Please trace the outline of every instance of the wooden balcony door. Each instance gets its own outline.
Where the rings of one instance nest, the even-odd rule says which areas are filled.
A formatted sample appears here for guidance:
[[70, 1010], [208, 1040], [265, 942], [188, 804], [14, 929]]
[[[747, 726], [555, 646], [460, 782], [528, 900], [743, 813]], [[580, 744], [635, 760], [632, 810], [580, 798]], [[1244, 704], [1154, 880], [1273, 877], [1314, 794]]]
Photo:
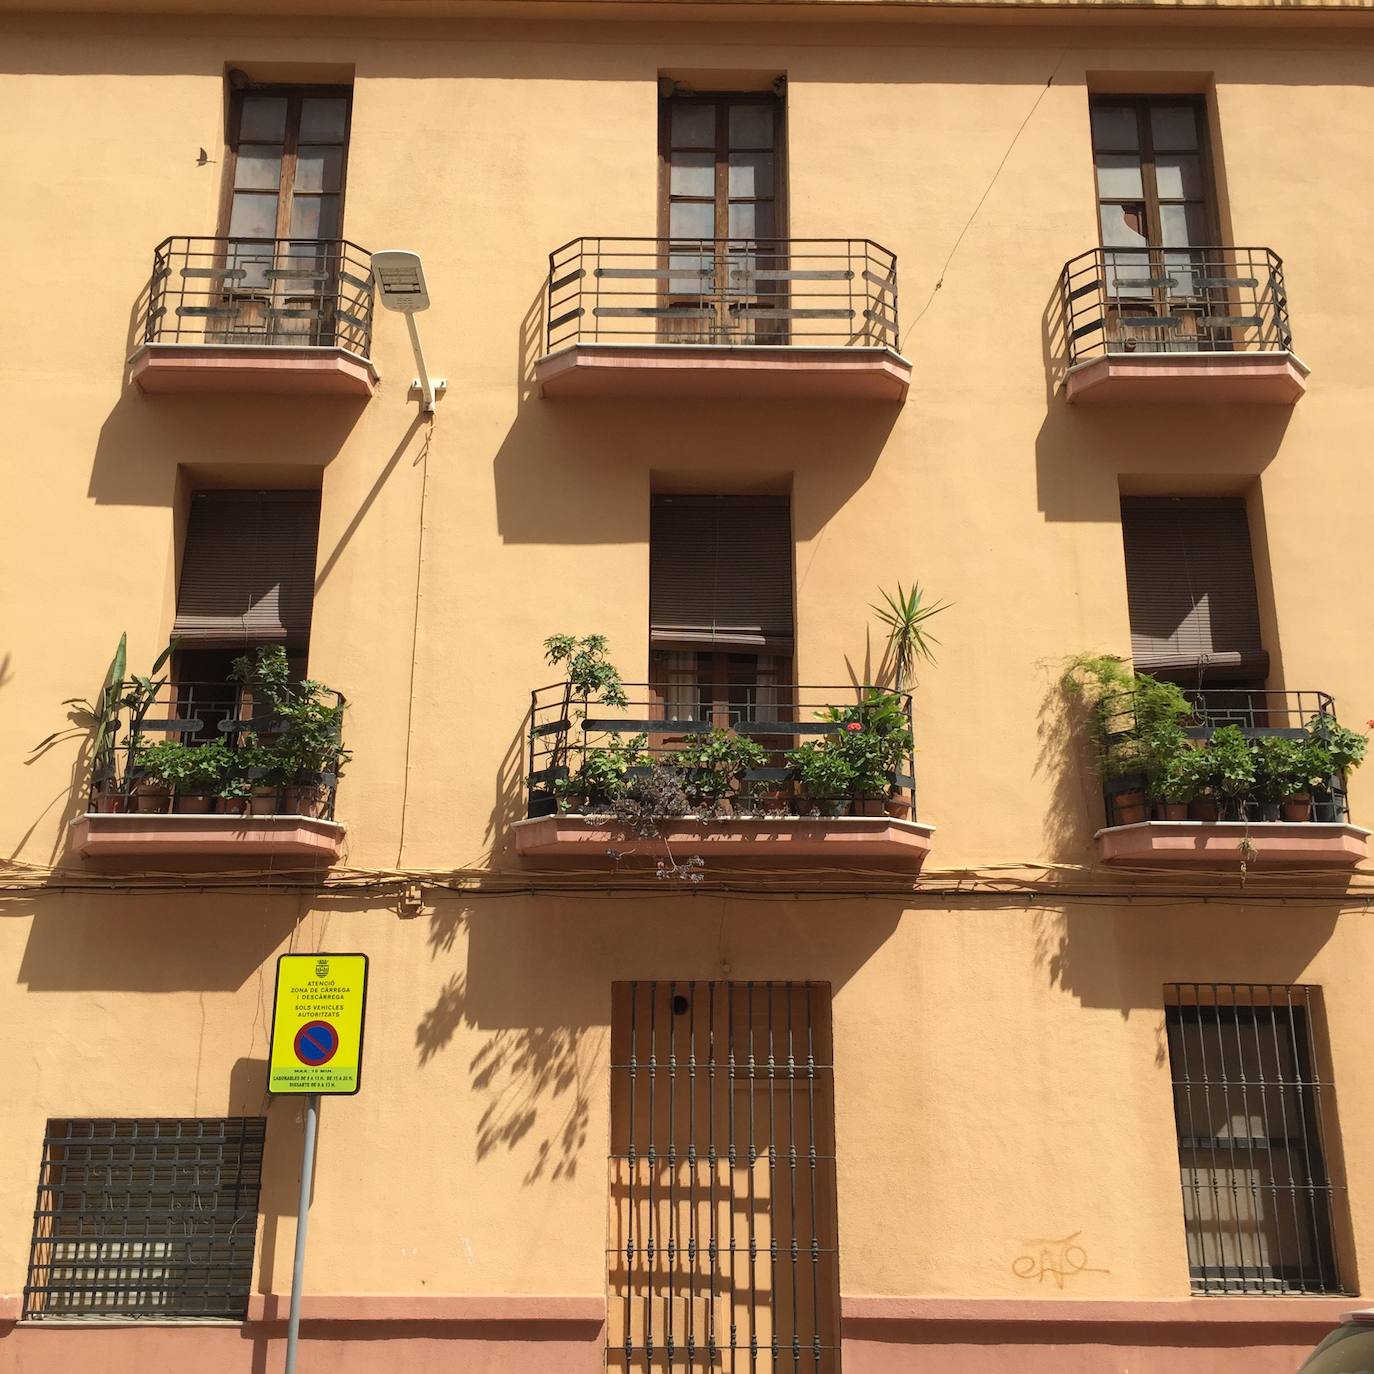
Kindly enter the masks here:
[[665, 342], [777, 343], [786, 341], [785, 317], [768, 314], [786, 307], [785, 279], [774, 274], [786, 271], [784, 184], [784, 110], [782, 97], [771, 93], [674, 95], [660, 102], [660, 236], [667, 239], [663, 306], [673, 312], [659, 327]]
[[1214, 350], [1230, 336], [1209, 328], [1207, 316], [1226, 317], [1227, 290], [1208, 283], [1231, 275], [1222, 263], [1208, 259], [1197, 250], [1218, 244], [1217, 214], [1208, 145], [1206, 107], [1201, 97], [1101, 97], [1092, 100], [1091, 122], [1101, 242], [1104, 252], [1108, 306], [1107, 337], [1111, 351], [1189, 351], [1202, 347]]
[[338, 295], [339, 256], [352, 92], [346, 87], [293, 87], [257, 86], [233, 93], [229, 114], [226, 177], [220, 234], [228, 240], [224, 254], [225, 300], [237, 307], [224, 331], [227, 341], [249, 341], [237, 336], [265, 336], [270, 342], [327, 345], [334, 341], [333, 307]]

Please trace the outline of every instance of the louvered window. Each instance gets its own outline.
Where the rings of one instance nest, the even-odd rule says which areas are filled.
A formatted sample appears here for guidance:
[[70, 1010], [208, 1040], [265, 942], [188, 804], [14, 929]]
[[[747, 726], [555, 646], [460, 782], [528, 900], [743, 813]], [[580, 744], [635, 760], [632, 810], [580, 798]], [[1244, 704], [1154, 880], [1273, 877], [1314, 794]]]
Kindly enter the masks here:
[[319, 492], [281, 491], [268, 492], [202, 491], [193, 495], [181, 572], [173, 636], [184, 645], [241, 645], [279, 643], [302, 649], [308, 642], [311, 620], [320, 505]]
[[655, 496], [652, 508], [650, 598], [651, 642], [657, 647], [725, 648], [740, 646], [791, 653], [793, 638], [793, 582], [790, 513], [786, 497], [692, 496]]
[[1244, 502], [1237, 500], [1127, 499], [1121, 504], [1133, 659], [1137, 670], [1195, 685], [1205, 681], [1261, 686], [1268, 672], [1268, 656], [1262, 645], [1249, 527]]

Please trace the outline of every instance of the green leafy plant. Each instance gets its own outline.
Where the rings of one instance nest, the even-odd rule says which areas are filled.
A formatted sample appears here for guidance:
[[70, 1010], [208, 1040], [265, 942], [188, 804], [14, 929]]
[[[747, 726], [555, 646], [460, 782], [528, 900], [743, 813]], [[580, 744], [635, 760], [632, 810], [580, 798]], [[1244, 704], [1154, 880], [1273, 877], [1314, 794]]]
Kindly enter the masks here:
[[1194, 716], [1193, 709], [1180, 687], [1133, 671], [1123, 659], [1110, 655], [1080, 655], [1070, 660], [1060, 680], [1068, 696], [1087, 710], [1090, 734], [1099, 769], [1106, 780], [1138, 773], [1148, 777], [1157, 772], [1188, 743], [1182, 725]]
[[153, 744], [140, 743], [135, 749], [133, 763], [136, 775], [142, 780], [181, 793], [216, 795], [235, 765], [235, 751], [219, 740], [203, 744], [189, 744], [174, 740], [164, 740]]
[[927, 623], [931, 618], [949, 608], [951, 603], [940, 601], [926, 605], [921, 587], [914, 581], [908, 590], [899, 582], [894, 594], [879, 588], [881, 603], [871, 603], [870, 607], [887, 628], [887, 651], [891, 662], [894, 683], [899, 691], [907, 691], [912, 684], [912, 670], [918, 662], [935, 662], [932, 646], [940, 643], [928, 630]]
[[1324, 750], [1330, 760], [1332, 772], [1342, 774], [1359, 767], [1366, 755], [1368, 744], [1368, 736], [1340, 725], [1333, 716], [1320, 712], [1309, 720], [1306, 727], [1310, 741]]
[[258, 790], [276, 790], [287, 782], [285, 764], [274, 748], [250, 742], [231, 750], [232, 761], [219, 787], [218, 795], [228, 800], [245, 800]]
[[1253, 791], [1256, 781], [1255, 755], [1241, 729], [1235, 725], [1227, 725], [1214, 730], [1204, 749], [1207, 789], [1220, 801], [1226, 818], [1240, 818], [1242, 803]]
[[616, 740], [606, 745], [587, 749], [577, 771], [569, 777], [560, 779], [554, 788], [562, 811], [608, 810], [625, 789], [627, 775], [632, 768], [648, 768], [650, 760], [644, 749], [647, 738], [645, 734], [639, 733], [625, 740]]
[[1279, 736], [1264, 736], [1251, 741], [1255, 767], [1255, 793], [1260, 800], [1271, 803], [1302, 796], [1327, 787], [1334, 770], [1331, 757], [1323, 746], [1309, 739], [1296, 739]]
[[764, 766], [770, 754], [766, 748], [748, 736], [718, 727], [708, 734], [695, 736], [676, 755], [673, 761], [676, 767], [685, 773], [688, 793], [708, 805], [718, 804], [738, 789], [743, 775], [750, 769]]
[[593, 698], [604, 705], [620, 707], [628, 704], [620, 673], [607, 656], [608, 640], [604, 635], [595, 634], [580, 638], [558, 633], [544, 640], [545, 660], [552, 666], [564, 665], [570, 694], [580, 697], [585, 702]]
[[234, 661], [231, 679], [251, 691], [255, 704], [264, 703], [273, 718], [270, 728], [252, 737], [248, 742], [270, 750], [273, 761], [268, 767], [280, 773], [288, 784], [316, 785], [320, 774], [330, 774], [336, 779], [342, 775], [343, 766], [351, 760], [351, 753], [341, 746], [344, 703], [319, 682], [308, 679], [292, 684], [285, 650], [281, 645], [261, 646], [253, 657], [243, 656]]
[[852, 760], [842, 751], [828, 746], [828, 741], [811, 741], [787, 753], [787, 762], [794, 771], [808, 798], [827, 807], [848, 798], [854, 793], [856, 777]]
[[1205, 749], [1188, 743], [1185, 736], [1183, 743], [1174, 751], [1166, 753], [1162, 750], [1155, 757], [1156, 766], [1148, 777], [1148, 790], [1153, 800], [1172, 805], [1186, 805], [1204, 794], [1210, 785], [1209, 761]]

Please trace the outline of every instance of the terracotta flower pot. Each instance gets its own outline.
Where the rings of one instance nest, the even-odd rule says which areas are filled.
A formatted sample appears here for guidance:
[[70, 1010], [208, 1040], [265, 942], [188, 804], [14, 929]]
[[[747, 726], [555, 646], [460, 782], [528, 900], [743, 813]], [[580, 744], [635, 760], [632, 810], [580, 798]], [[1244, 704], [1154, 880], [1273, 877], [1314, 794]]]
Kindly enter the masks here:
[[885, 799], [880, 796], [862, 796], [854, 799], [852, 813], [856, 816], [872, 817], [885, 815]]
[[1312, 800], [1310, 794], [1302, 794], [1284, 798], [1281, 805], [1283, 820], [1291, 822], [1301, 822], [1310, 821], [1312, 814]]
[[133, 794], [134, 810], [139, 813], [165, 813], [170, 809], [171, 793], [167, 788], [158, 784], [144, 782], [136, 785]]
[[1198, 798], [1189, 804], [1188, 813], [1190, 819], [1206, 822], [1216, 822], [1219, 816], [1219, 809], [1217, 801], [1213, 798]]
[[1173, 803], [1163, 802], [1158, 805], [1159, 818], [1166, 821], [1182, 821], [1188, 819], [1189, 807], [1188, 803]]
[[175, 809], [178, 814], [202, 814], [210, 812], [212, 800], [207, 794], [190, 794], [188, 795], [178, 795], [175, 802]]
[[1114, 824], [1119, 825], [1126, 825], [1144, 822], [1147, 818], [1148, 810], [1146, 796], [1143, 790], [1134, 790], [1116, 794], [1113, 799]]
[[272, 815], [277, 813], [278, 805], [278, 790], [274, 787], [256, 787], [249, 798], [246, 810], [247, 814], [256, 815]]

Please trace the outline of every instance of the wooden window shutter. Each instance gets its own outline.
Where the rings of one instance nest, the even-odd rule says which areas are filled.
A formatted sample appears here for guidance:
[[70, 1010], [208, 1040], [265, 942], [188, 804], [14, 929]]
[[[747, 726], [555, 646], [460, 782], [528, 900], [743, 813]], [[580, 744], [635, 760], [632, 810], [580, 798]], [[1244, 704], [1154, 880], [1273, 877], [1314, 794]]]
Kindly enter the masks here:
[[279, 643], [303, 647], [308, 641], [312, 612], [320, 504], [318, 491], [204, 491], [193, 494], [181, 572], [173, 636], [185, 645]]
[[1180, 675], [1205, 670], [1211, 679], [1263, 679], [1268, 673], [1268, 655], [1262, 647], [1249, 527], [1244, 502], [1237, 500], [1128, 499], [1121, 503], [1133, 661], [1140, 672]]
[[793, 644], [793, 563], [789, 504], [785, 497], [656, 496], [651, 511], [650, 603], [651, 641], [654, 645], [751, 646], [790, 652]]

